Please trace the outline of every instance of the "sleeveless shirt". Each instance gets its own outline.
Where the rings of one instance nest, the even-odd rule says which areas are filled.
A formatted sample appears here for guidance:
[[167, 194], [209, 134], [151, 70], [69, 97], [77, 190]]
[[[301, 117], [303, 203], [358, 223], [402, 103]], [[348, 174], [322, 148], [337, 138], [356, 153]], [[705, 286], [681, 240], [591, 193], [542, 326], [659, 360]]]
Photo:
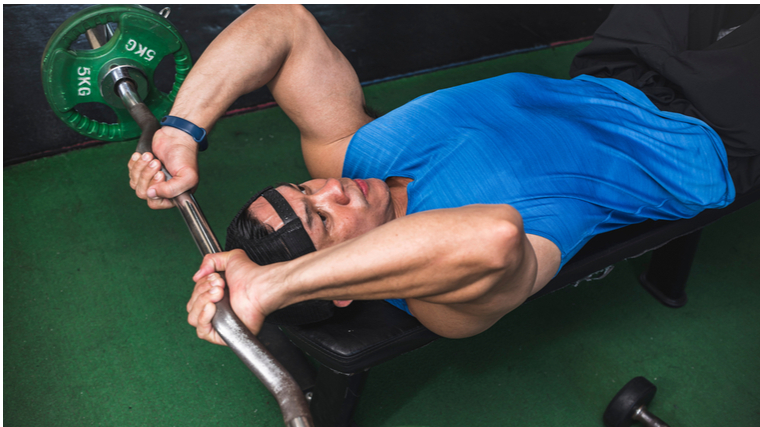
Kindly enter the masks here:
[[728, 171], [725, 148], [715, 131], [697, 118], [658, 110], [641, 91], [621, 81], [582, 75], [568, 81], [521, 73], [512, 73], [426, 94], [360, 128], [348, 144], [342, 175], [351, 178], [388, 178], [394, 176], [412, 178], [407, 187], [408, 202], [407, 215], [434, 209], [454, 208], [472, 204], [510, 204], [521, 214], [525, 233], [542, 236], [556, 244], [561, 252], [561, 268], [592, 236], [648, 219], [667, 220], [693, 217], [704, 209], [726, 207], [736, 196]]

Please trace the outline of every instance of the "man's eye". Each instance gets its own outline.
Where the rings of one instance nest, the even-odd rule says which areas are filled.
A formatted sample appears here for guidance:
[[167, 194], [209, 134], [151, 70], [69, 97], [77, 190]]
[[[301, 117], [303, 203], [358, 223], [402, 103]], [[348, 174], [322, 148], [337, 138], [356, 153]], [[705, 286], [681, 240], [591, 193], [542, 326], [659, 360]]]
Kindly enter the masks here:
[[297, 185], [297, 187], [299, 190], [300, 191], [304, 194], [306, 194], [306, 190], [305, 187], [301, 186], [302, 185]]
[[325, 216], [321, 213], [318, 212], [318, 214], [323, 223], [326, 224], [327, 220], [326, 216]]

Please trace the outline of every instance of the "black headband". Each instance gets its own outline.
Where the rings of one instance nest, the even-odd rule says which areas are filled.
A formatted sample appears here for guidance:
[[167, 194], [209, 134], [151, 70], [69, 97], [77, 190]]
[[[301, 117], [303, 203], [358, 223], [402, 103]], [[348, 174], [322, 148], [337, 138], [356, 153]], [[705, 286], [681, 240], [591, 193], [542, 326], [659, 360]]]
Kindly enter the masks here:
[[[268, 187], [251, 198], [237, 214], [228, 228], [225, 248], [226, 252], [233, 249], [243, 249], [251, 260], [257, 264], [264, 265], [291, 260], [315, 251], [316, 249], [302, 222], [284, 197], [272, 187]], [[276, 311], [267, 316], [266, 321], [278, 325], [297, 325], [317, 322], [329, 318], [334, 314], [335, 307], [331, 301], [314, 300], [301, 302]], [[282, 227], [275, 231], [267, 234], [263, 232], [258, 235], [252, 235], [247, 217], [247, 212], [251, 204], [262, 195], [267, 200], [284, 223]], [[249, 232], [242, 232], [245, 228]]]
[[[257, 194], [248, 201], [238, 213], [227, 231], [227, 238], [225, 250], [229, 250], [239, 248], [244, 250], [248, 255], [250, 259], [260, 265], [264, 265], [291, 260], [316, 250], [312, 241], [305, 229], [302, 222], [282, 195], [273, 188], [268, 187]], [[241, 220], [241, 215], [246, 217], [248, 209], [253, 202], [262, 195], [272, 206], [285, 225], [273, 232], [259, 237], [245, 236], [239, 235], [233, 224]]]

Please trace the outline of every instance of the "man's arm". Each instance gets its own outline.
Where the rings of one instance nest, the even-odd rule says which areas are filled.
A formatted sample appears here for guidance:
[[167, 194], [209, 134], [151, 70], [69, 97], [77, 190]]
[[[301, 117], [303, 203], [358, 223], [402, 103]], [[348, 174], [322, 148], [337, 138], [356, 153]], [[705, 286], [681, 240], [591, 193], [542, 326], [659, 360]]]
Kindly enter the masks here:
[[505, 314], [518, 306], [533, 292], [537, 277], [538, 261], [530, 241], [523, 231], [520, 215], [508, 205], [474, 205], [460, 208], [428, 211], [399, 218], [347, 242], [309, 254], [292, 261], [260, 267], [250, 262], [241, 250], [207, 256], [195, 276], [196, 288], [188, 305], [189, 322], [197, 328], [200, 337], [219, 344], [209, 323], [215, 309], [207, 304], [221, 299], [221, 293], [209, 294], [209, 290], [223, 286], [213, 272], [226, 270], [233, 309], [253, 332], [257, 332], [265, 316], [275, 310], [300, 301], [313, 299], [336, 300], [406, 298], [412, 312], [426, 327], [445, 337], [466, 337], [482, 332]]
[[[313, 177], [339, 177], [342, 170], [343, 157], [350, 137], [360, 127], [372, 119], [365, 114], [363, 93], [356, 73], [346, 59], [327, 37], [312, 15], [301, 6], [281, 5], [257, 5], [239, 17], [214, 40], [195, 65], [182, 86], [170, 114], [190, 121], [208, 130], [234, 101], [242, 95], [267, 85], [278, 104], [300, 129], [305, 162]], [[173, 128], [162, 128], [154, 136], [153, 149], [156, 156], [162, 160], [174, 179], [164, 183], [159, 164], [150, 165], [153, 156], [129, 160], [130, 182], [140, 198], [147, 199], [151, 208], [167, 208], [172, 206], [168, 199], [194, 187], [198, 181], [196, 161], [197, 145], [188, 134]]]

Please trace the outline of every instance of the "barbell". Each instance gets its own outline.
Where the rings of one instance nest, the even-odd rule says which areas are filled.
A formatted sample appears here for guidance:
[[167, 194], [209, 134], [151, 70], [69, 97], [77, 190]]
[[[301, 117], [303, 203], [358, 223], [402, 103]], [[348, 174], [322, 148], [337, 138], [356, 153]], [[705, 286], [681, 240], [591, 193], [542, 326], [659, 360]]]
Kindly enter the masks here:
[[[188, 48], [176, 29], [168, 20], [168, 7], [159, 13], [141, 6], [100, 5], [85, 9], [71, 16], [54, 32], [44, 51], [41, 66], [44, 93], [55, 114], [70, 127], [81, 134], [104, 141], [121, 141], [139, 137], [137, 152], [150, 152], [153, 135], [159, 127], [158, 118], [168, 114], [181, 85], [192, 66]], [[280, 407], [286, 425], [290, 427], [314, 426], [305, 397], [294, 379], [245, 326], [233, 312], [227, 294], [218, 304], [212, 324], [228, 345], [274, 396]], [[173, 199], [202, 255], [219, 252], [221, 248], [193, 195], [187, 192]], [[172, 55], [175, 63], [175, 79], [171, 92], [163, 93], [154, 83], [155, 72], [163, 58]], [[95, 119], [77, 110], [77, 106], [91, 103], [103, 104], [115, 111], [117, 123], [107, 123]], [[72, 45], [84, 36], [92, 49], [73, 49]], [[166, 180], [172, 176], [163, 168]]]

